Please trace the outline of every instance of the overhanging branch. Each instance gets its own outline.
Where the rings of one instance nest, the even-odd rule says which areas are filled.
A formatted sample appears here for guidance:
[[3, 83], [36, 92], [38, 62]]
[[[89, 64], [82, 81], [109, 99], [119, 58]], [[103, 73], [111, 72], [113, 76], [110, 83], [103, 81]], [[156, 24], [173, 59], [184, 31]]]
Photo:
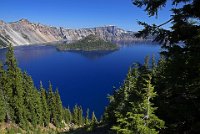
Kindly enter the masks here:
[[173, 20], [173, 18], [171, 18], [171, 19], [157, 26], [157, 27], [161, 27], [161, 26], [165, 25]]

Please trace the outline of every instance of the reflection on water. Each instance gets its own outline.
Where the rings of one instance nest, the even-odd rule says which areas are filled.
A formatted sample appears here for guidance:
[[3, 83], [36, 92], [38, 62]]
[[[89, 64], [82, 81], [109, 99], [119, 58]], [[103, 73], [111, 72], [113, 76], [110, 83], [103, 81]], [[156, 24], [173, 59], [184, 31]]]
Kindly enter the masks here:
[[54, 53], [55, 51], [56, 50], [52, 49], [52, 46], [24, 46], [22, 47], [17, 47], [15, 48], [15, 52], [16, 58], [22, 61], [27, 62], [31, 60], [46, 56], [48, 56]]
[[[19, 46], [14, 48], [15, 57], [18, 59], [18, 62], [22, 61], [24, 62], [28, 62], [28, 61], [36, 59], [44, 56], [48, 56], [55, 52], [56, 50], [51, 48], [55, 48], [52, 46], [43, 46], [38, 45], [36, 46]], [[4, 62], [5, 62], [5, 59], [7, 50], [5, 47], [4, 49], [0, 49], [0, 60]]]
[[107, 51], [109, 50], [106, 51], [68, 51], [68, 52], [80, 54], [80, 55], [85, 57], [89, 59], [97, 59], [103, 57], [112, 53], [118, 50]]

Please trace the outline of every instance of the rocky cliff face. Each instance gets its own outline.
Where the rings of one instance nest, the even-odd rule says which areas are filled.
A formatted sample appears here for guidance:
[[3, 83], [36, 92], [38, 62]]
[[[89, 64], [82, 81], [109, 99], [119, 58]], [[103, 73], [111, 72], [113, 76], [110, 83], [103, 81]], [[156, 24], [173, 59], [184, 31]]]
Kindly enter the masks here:
[[127, 42], [138, 41], [142, 41], [143, 39], [135, 37], [133, 32], [127, 31], [126, 31], [115, 26], [108, 26], [92, 28], [72, 29], [67, 29], [60, 27], [60, 28], [48, 26], [37, 23], [32, 23], [25, 19], [18, 20], [20, 21], [9, 23], [5, 23], [4, 21], [0, 21], [0, 46], [4, 46], [10, 42], [11, 43], [15, 46], [20, 45], [38, 44], [52, 42], [61, 41], [63, 40], [71, 42], [74, 41], [79, 40], [91, 34], [98, 36], [103, 39], [109, 41], [119, 42], [122, 41]]

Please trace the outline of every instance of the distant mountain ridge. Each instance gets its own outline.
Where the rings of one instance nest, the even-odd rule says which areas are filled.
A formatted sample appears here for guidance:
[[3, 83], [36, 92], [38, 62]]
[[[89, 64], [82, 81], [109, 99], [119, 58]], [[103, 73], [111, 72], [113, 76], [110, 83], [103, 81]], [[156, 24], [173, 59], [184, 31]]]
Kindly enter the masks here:
[[118, 42], [126, 42], [143, 41], [143, 39], [141, 38], [136, 38], [134, 34], [134, 32], [124, 30], [115, 26], [107, 26], [91, 28], [71, 29], [69, 29], [61, 27], [54, 27], [45, 25], [38, 23], [33, 23], [29, 21], [26, 19], [21, 19], [21, 20], [14, 22], [7, 23], [1, 20], [0, 21], [0, 46], [5, 46], [9, 43], [11, 43], [15, 46], [23, 45], [36, 44], [46, 43], [53, 42], [62, 41], [64, 40], [70, 42], [79, 40], [87, 36], [92, 34], [97, 36], [107, 41]]

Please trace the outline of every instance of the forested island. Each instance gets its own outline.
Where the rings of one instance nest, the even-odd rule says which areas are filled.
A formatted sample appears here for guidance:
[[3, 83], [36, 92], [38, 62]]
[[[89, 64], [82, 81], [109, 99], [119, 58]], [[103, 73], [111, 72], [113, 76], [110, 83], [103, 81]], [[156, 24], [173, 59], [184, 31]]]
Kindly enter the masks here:
[[117, 50], [118, 48], [118, 46], [117, 45], [107, 41], [105, 41], [94, 35], [90, 35], [76, 42], [68, 44], [64, 44], [60, 45], [57, 46], [57, 50], [62, 51], [67, 51], [71, 50], [80, 51], [91, 51], [108, 50]]

